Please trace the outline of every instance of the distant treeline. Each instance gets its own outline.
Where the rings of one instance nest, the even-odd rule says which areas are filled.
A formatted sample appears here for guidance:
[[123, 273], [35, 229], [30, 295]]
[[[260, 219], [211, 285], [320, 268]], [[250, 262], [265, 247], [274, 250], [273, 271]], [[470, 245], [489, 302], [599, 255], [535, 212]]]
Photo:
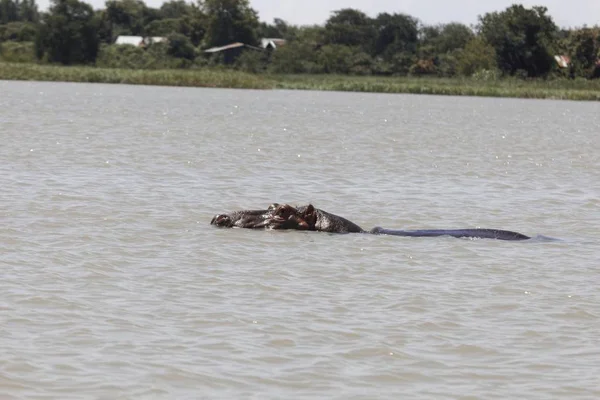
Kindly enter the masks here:
[[[173, 0], [166, 2], [159, 8], [148, 7], [141, 0], [107, 0], [104, 9], [94, 10], [89, 4], [76, 0], [53, 0], [48, 12], [39, 12], [35, 0], [0, 0], [0, 60], [15, 62], [34, 62], [138, 69], [199, 68], [226, 64], [249, 72], [353, 74], [358, 75], [470, 76], [477, 75], [486, 77], [515, 76], [524, 78], [569, 77], [600, 78], [600, 27], [559, 29], [545, 7], [526, 8], [521, 5], [514, 5], [502, 11], [487, 13], [479, 17], [477, 26], [471, 27], [458, 23], [427, 26], [411, 15], [382, 13], [373, 18], [358, 10], [349, 8], [335, 11], [324, 25], [293, 26], [278, 18], [271, 23], [260, 22], [257, 12], [251, 8], [248, 0], [199, 0], [195, 3]], [[119, 35], [131, 35], [147, 37], [167, 37], [167, 41], [140, 47], [113, 44]], [[223, 52], [205, 53], [206, 48], [242, 41], [248, 48], [228, 58]], [[261, 38], [282, 38], [287, 42], [273, 50], [256, 50]], [[554, 56], [565, 56], [558, 63]]]

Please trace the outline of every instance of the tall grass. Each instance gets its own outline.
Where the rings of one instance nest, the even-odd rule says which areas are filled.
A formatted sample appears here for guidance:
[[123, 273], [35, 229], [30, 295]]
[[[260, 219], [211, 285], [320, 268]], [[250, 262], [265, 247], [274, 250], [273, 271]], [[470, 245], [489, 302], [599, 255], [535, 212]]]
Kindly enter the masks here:
[[273, 85], [260, 76], [245, 73], [222, 70], [140, 70], [85, 67], [71, 67], [28, 64], [0, 63], [0, 79], [11, 80], [25, 80], [48, 81], [103, 83], [112, 83], [150, 85], [175, 86], [262, 89], [270, 89]]
[[53, 66], [21, 63], [22, 64], [0, 62], [0, 79], [11, 80], [27, 80], [114, 83], [173, 86], [261, 89], [285, 89], [366, 92], [480, 96], [495, 97], [543, 98], [573, 100], [600, 100], [600, 80], [568, 79], [540, 80], [525, 80], [513, 78], [495, 79], [394, 77], [330, 75], [284, 75], [252, 74], [234, 70], [215, 69], [165, 70], [144, 70], [80, 67]]
[[271, 76], [275, 88], [285, 89], [326, 90], [364, 92], [424, 94], [465, 96], [506, 97], [577, 100], [600, 100], [600, 80], [594, 81], [581, 79], [527, 80], [508, 78], [492, 80], [480, 80], [469, 78], [382, 77], [369, 77], [318, 75], [284, 75], [280, 76]]
[[33, 42], [19, 42], [8, 41], [4, 42], [0, 42], [0, 62], [23, 63], [34, 63], [36, 60]]

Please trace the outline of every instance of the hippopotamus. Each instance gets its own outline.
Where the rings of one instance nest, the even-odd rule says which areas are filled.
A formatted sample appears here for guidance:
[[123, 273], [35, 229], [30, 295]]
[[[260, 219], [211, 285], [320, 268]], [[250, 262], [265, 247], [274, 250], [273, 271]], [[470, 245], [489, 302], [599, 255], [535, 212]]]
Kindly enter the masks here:
[[304, 206], [294, 207], [288, 204], [280, 204], [274, 203], [264, 210], [248, 210], [236, 211], [229, 214], [216, 214], [211, 221], [211, 225], [230, 228], [234, 227], [254, 229], [286, 229], [303, 230], [336, 233], [364, 233], [414, 237], [426, 237], [449, 236], [460, 238], [481, 238], [516, 241], [530, 239], [530, 237], [520, 233], [511, 231], [494, 229], [447, 229], [425, 230], [395, 230], [376, 227], [368, 231], [364, 230], [356, 224], [340, 216], [316, 208], [311, 204]]

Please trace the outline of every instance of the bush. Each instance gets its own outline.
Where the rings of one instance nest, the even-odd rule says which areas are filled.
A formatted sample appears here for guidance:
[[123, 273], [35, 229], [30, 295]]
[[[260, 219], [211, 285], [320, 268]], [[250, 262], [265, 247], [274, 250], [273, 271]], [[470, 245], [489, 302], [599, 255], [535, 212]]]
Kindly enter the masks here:
[[571, 57], [571, 62], [569, 68], [571, 76], [580, 76], [588, 78], [597, 78], [600, 73], [597, 61], [600, 56], [600, 28], [584, 28], [570, 32], [567, 40], [568, 52]]
[[351, 66], [351, 60], [352, 52], [349, 46], [341, 45], [327, 45], [322, 47], [317, 56], [317, 61], [325, 73], [344, 74], [349, 73]]
[[267, 69], [268, 53], [256, 50], [247, 49], [241, 53], [241, 54], [236, 60], [234, 65], [236, 69], [251, 73], [258, 73], [263, 72]]
[[410, 75], [416, 76], [431, 75], [436, 74], [436, 67], [434, 64], [433, 60], [430, 59], [426, 60], [419, 60], [414, 64], [410, 67], [409, 71]]
[[78, 0], [55, 0], [48, 12], [44, 14], [41, 24], [36, 36], [36, 54], [39, 59], [46, 59], [51, 62], [61, 63], [66, 65], [94, 63], [99, 50], [98, 21], [91, 6]]
[[410, 67], [414, 64], [416, 60], [414, 54], [406, 52], [396, 53], [391, 59], [390, 66], [391, 73], [395, 75], [406, 75], [409, 73]]
[[374, 75], [381, 75], [385, 76], [392, 75], [392, 65], [381, 57], [375, 57], [372, 63], [371, 70]]
[[436, 60], [436, 65], [437, 75], [441, 77], [452, 77], [456, 76], [457, 72], [457, 66], [458, 62], [457, 57], [462, 51], [461, 48], [447, 53], [439, 55]]
[[37, 29], [35, 24], [26, 22], [12, 22], [4, 25], [0, 25], [0, 42], [5, 41], [33, 42], [37, 33]]
[[163, 43], [156, 43], [145, 49], [140, 47], [128, 45], [102, 45], [96, 62], [96, 66], [106, 68], [145, 69], [187, 68], [191, 65], [191, 61], [184, 59], [179, 59], [172, 57], [167, 54], [167, 44]]
[[180, 20], [178, 19], [168, 18], [170, 19], [163, 19], [155, 20], [146, 25], [145, 30], [145, 34], [149, 36], [166, 36], [172, 33], [178, 32], [180, 28]]
[[5, 42], [0, 44], [0, 60], [7, 62], [28, 63], [32, 63], [36, 62], [35, 51], [33, 42]]
[[373, 61], [372, 57], [368, 54], [364, 52], [357, 49], [358, 50], [352, 54], [351, 61], [350, 73], [356, 75], [371, 75], [372, 73]]
[[494, 48], [479, 38], [475, 38], [468, 42], [464, 49], [459, 54], [457, 58], [457, 72], [462, 75], [471, 76], [478, 71], [483, 70], [494, 70], [497, 68], [496, 53]]
[[472, 75], [472, 79], [476, 81], [493, 82], [497, 81], [500, 77], [501, 73], [498, 69], [488, 70], [483, 69], [476, 72]]
[[145, 50], [139, 47], [128, 45], [101, 45], [99, 53], [96, 62], [96, 66], [107, 68], [147, 69], [156, 61], [147, 55]]
[[283, 46], [281, 46], [274, 50], [271, 56], [271, 61], [269, 67], [270, 72], [288, 74], [317, 72], [316, 61], [316, 52], [313, 45], [304, 42], [292, 41]]
[[196, 56], [196, 50], [189, 38], [182, 34], [178, 33], [173, 33], [168, 36], [167, 54], [173, 57], [186, 59], [192, 61]]

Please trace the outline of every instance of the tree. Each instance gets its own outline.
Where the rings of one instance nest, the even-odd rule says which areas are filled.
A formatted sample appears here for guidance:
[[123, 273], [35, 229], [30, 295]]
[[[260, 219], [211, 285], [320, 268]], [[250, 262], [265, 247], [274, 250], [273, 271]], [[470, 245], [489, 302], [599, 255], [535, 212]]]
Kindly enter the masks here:
[[91, 6], [77, 0], [52, 0], [52, 5], [49, 10], [44, 16], [36, 40], [36, 51], [38, 58], [47, 57], [48, 61], [65, 64], [90, 63], [94, 62], [98, 53], [99, 43], [97, 31], [98, 20], [94, 17], [94, 12]]
[[194, 5], [191, 9], [188, 14], [184, 15], [180, 18], [179, 33], [183, 34], [189, 38], [194, 46], [199, 46], [204, 38], [206, 33], [208, 20], [207, 17], [200, 8]]
[[102, 9], [95, 12], [95, 18], [97, 22], [99, 42], [109, 44], [113, 43], [113, 38], [112, 34], [113, 34], [112, 24], [108, 16], [106, 9]]
[[7, 42], [0, 42], [0, 61], [10, 62], [29, 63], [35, 63], [35, 53], [31, 42], [21, 42], [9, 41]]
[[547, 7], [535, 7], [527, 9], [521, 5], [514, 5], [501, 12], [489, 13], [480, 18], [479, 31], [486, 41], [493, 46], [496, 52], [498, 64], [501, 70], [512, 75], [521, 70], [526, 72], [527, 76], [534, 77], [547, 75], [554, 63], [552, 47], [558, 30], [551, 17], [547, 15]]
[[296, 40], [300, 42], [307, 43], [317, 48], [325, 43], [325, 27], [318, 25], [311, 25], [309, 26], [303, 26], [298, 29], [296, 37]]
[[241, 53], [241, 54], [236, 60], [234, 67], [245, 72], [254, 73], [260, 73], [265, 71], [267, 66], [268, 57], [268, 53], [263, 51], [255, 50], [249, 50]]
[[371, 46], [376, 34], [374, 25], [372, 19], [362, 12], [358, 10], [348, 8], [334, 11], [332, 16], [327, 20], [324, 31], [326, 44], [353, 46], [360, 46], [367, 49]]
[[37, 26], [30, 22], [11, 22], [4, 25], [0, 25], [0, 42], [11, 40], [9, 41], [29, 42], [34, 40], [37, 34]]
[[420, 60], [411, 67], [411, 74], [431, 74], [435, 72], [437, 75], [446, 77], [455, 75], [457, 68], [457, 56], [471, 39], [474, 37], [473, 31], [463, 24], [457, 23], [451, 23], [435, 26], [425, 26], [421, 28], [420, 33], [419, 56]]
[[160, 12], [155, 9], [148, 8], [144, 2], [140, 0], [108, 0], [106, 3], [106, 16], [113, 38], [120, 35], [145, 35], [144, 27], [151, 22], [160, 18]]
[[146, 6], [141, 1], [131, 0], [110, 0], [106, 2], [106, 16], [115, 37], [121, 34], [134, 35], [142, 34], [141, 33], [144, 26], [143, 19], [143, 8]]
[[167, 54], [173, 57], [178, 58], [183, 58], [185, 59], [192, 60], [196, 57], [195, 49], [191, 42], [189, 38], [179, 33], [173, 33], [168, 36], [168, 43]]
[[35, 0], [21, 0], [19, 4], [19, 20], [24, 22], [26, 21], [35, 23], [39, 21], [39, 16], [38, 7]]
[[571, 32], [567, 40], [568, 53], [571, 58], [570, 68], [573, 75], [587, 77], [595, 77], [599, 68], [597, 62], [600, 57], [600, 28], [583, 28]]
[[166, 36], [172, 33], [180, 32], [181, 19], [177, 18], [166, 18], [153, 21], [144, 27], [144, 31], [146, 35], [151, 36]]
[[0, 24], [6, 24], [12, 22], [38, 22], [39, 18], [38, 8], [35, 0], [0, 0]]
[[420, 58], [432, 58], [436, 56], [438, 52], [437, 47], [437, 43], [441, 34], [441, 26], [421, 26], [419, 34], [419, 49], [418, 53]]
[[273, 52], [270, 62], [269, 68], [271, 72], [278, 73], [315, 73], [322, 72], [319, 68], [316, 60], [317, 54], [313, 44], [302, 40], [289, 41], [290, 42]]
[[11, 22], [15, 22], [19, 20], [19, 12], [18, 1], [16, 2], [12, 0], [0, 0], [0, 24], [5, 24]]
[[437, 54], [444, 54], [455, 50], [464, 48], [469, 41], [474, 37], [473, 31], [465, 25], [460, 23], [450, 23], [441, 26], [440, 33], [435, 44]]
[[293, 40], [297, 38], [298, 32], [299, 29], [295, 26], [287, 24], [284, 20], [278, 18], [274, 18], [273, 24], [269, 24], [264, 22], [261, 22], [258, 29], [258, 33], [259, 37], [270, 38], [282, 38], [288, 40]]
[[235, 42], [240, 42], [251, 45], [257, 45], [258, 42], [256, 32], [259, 24], [257, 12], [249, 6], [249, 0], [199, 0], [200, 8], [207, 17], [207, 28], [205, 38], [205, 44], [207, 47], [220, 46]]
[[325, 73], [334, 73], [347, 74], [350, 70], [351, 66], [350, 59], [352, 55], [352, 48], [348, 46], [332, 44], [333, 45], [326, 45], [321, 48], [317, 55], [317, 61]]
[[418, 41], [418, 21], [413, 17], [403, 14], [396, 14], [380, 13], [375, 20], [375, 25], [377, 33], [375, 44], [372, 52], [374, 56], [381, 56], [386, 60], [398, 59], [397, 53], [405, 53], [405, 57], [411, 57], [416, 53]]
[[190, 15], [193, 13], [193, 8], [194, 8], [191, 4], [187, 3], [183, 0], [172, 0], [166, 2], [161, 5], [160, 10], [160, 15], [162, 19], [175, 19]]
[[462, 75], [468, 76], [472, 76], [473, 74], [482, 70], [494, 70], [497, 68], [496, 55], [495, 49], [479, 37], [475, 37], [468, 42], [463, 50], [458, 54], [457, 61], [457, 72]]

